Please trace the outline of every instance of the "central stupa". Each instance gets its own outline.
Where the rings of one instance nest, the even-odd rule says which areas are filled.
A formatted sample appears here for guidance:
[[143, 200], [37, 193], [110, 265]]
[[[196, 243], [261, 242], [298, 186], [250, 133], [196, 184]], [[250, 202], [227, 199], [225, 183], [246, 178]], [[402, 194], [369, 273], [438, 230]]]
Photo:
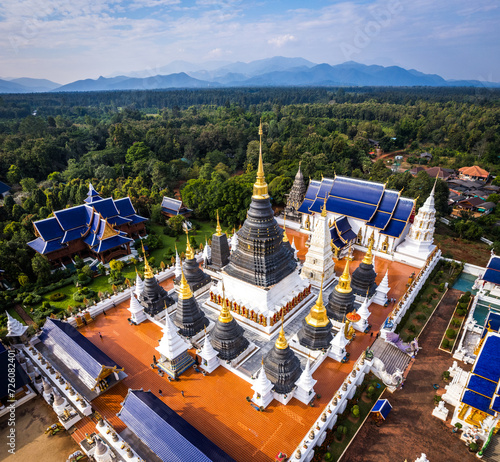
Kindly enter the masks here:
[[[258, 167], [256, 181], [253, 187], [253, 194], [246, 220], [237, 234], [238, 244], [237, 249], [231, 254], [229, 264], [224, 267], [220, 274], [226, 289], [226, 301], [234, 314], [248, 319], [247, 323], [268, 334], [278, 327], [277, 322], [284, 316], [295, 310], [310, 293], [310, 284], [299, 277], [293, 250], [275, 219], [265, 178], [262, 153], [262, 123], [259, 128], [260, 143]], [[211, 289], [209, 306], [222, 304], [220, 289], [214, 285]]]

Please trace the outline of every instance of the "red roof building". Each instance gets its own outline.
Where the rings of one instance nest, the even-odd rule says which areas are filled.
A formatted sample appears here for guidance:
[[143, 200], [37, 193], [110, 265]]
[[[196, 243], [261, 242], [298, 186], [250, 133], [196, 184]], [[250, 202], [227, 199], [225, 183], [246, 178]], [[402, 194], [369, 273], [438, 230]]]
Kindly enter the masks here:
[[486, 182], [488, 180], [490, 173], [476, 165], [471, 167], [463, 167], [459, 169], [459, 178], [466, 179], [477, 180]]

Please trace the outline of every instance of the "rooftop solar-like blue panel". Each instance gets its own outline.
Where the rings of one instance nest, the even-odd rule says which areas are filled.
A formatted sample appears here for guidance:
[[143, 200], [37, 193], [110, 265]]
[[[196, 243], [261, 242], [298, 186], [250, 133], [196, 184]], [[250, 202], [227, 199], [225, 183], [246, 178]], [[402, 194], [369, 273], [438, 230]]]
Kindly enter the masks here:
[[54, 212], [54, 215], [57, 219], [62, 228], [66, 231], [79, 227], [84, 226], [87, 222], [87, 213], [85, 204], [79, 206], [73, 207], [66, 209]]
[[113, 217], [118, 215], [118, 211], [116, 207], [112, 198], [107, 198], [92, 204], [96, 211], [101, 214], [103, 218], [108, 218]]
[[466, 390], [463, 395], [462, 402], [479, 410], [487, 413], [494, 416], [494, 412], [490, 410], [489, 406], [491, 401], [490, 398], [484, 397], [470, 390]]
[[38, 232], [43, 239], [43, 240], [48, 241], [55, 239], [60, 238], [65, 234], [55, 217], [51, 217], [46, 219], [35, 222], [34, 224]]
[[131, 215], [135, 214], [136, 212], [133, 206], [129, 197], [126, 197], [121, 199], [115, 200], [115, 205], [118, 210], [120, 215], [123, 217], [128, 217]]
[[140, 390], [129, 390], [122, 408], [118, 416], [127, 426], [133, 432], [164, 462], [229, 462], [234, 460], [158, 398], [151, 393]]
[[491, 269], [487, 269], [483, 276], [483, 280], [490, 282], [494, 284], [500, 284], [500, 271], [498, 271]]
[[389, 190], [385, 190], [379, 205], [378, 210], [391, 213], [393, 212], [398, 201], [399, 197], [399, 193], [395, 191]]
[[100, 253], [113, 248], [120, 246], [120, 245], [132, 242], [132, 239], [119, 235], [118, 235], [99, 241], [99, 244], [95, 250], [96, 252]]
[[77, 375], [82, 382], [90, 388], [94, 386], [95, 380], [101, 372], [101, 366], [114, 367], [120, 368], [120, 366], [109, 357], [76, 329], [68, 323], [50, 318], [47, 318], [39, 339], [52, 353]]
[[318, 191], [317, 196], [318, 197], [324, 198], [329, 195], [331, 190], [334, 183], [334, 180], [328, 179], [323, 179], [320, 186]]
[[493, 269], [499, 271], [500, 271], [500, 257], [493, 257], [486, 267], [489, 269]]
[[[327, 201], [327, 210], [337, 214], [360, 219], [366, 221], [370, 219], [376, 210], [376, 207], [372, 205], [354, 202], [334, 197], [330, 197]], [[319, 212], [321, 211], [322, 201], [318, 199], [311, 208], [312, 211]]]
[[410, 199], [404, 198], [400, 198], [395, 208], [393, 215], [393, 219], [401, 220], [406, 222], [410, 218], [414, 205], [414, 201]]
[[384, 191], [384, 185], [376, 183], [359, 180], [343, 177], [336, 177], [333, 187], [330, 194], [334, 196], [364, 203], [368, 203], [374, 205], [378, 204]]
[[313, 202], [313, 201], [308, 199], [304, 199], [303, 203], [301, 205], [298, 210], [298, 212], [302, 213], [311, 214], [310, 210], [308, 209], [312, 206]]
[[492, 402], [490, 407], [493, 411], [500, 412], [500, 396], [496, 395], [493, 401]]
[[382, 231], [381, 230], [381, 234], [387, 235], [393, 237], [399, 237], [404, 230], [408, 222], [404, 222], [391, 219], [388, 224], [386, 228]]
[[489, 397], [492, 398], [496, 390], [497, 384], [489, 380], [487, 380], [474, 374], [471, 374], [466, 388], [470, 390]]
[[87, 226], [83, 226], [66, 232], [61, 240], [61, 243], [65, 243], [81, 238], [83, 234], [87, 231], [88, 227]]
[[321, 182], [312, 179], [308, 186], [308, 188], [305, 195], [305, 198], [314, 201], [316, 198]]
[[372, 218], [366, 225], [371, 226], [378, 229], [384, 229], [387, 225], [391, 217], [391, 214], [386, 212], [381, 212], [379, 209]]
[[500, 362], [499, 358], [500, 346], [500, 335], [490, 333], [484, 342], [472, 371], [473, 373], [497, 383], [500, 378]]

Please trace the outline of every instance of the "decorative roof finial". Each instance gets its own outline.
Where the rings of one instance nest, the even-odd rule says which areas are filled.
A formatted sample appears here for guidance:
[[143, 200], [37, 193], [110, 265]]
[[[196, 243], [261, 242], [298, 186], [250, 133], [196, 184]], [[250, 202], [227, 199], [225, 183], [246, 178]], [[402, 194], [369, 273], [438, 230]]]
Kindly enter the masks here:
[[283, 315], [282, 315], [280, 332], [275, 344], [276, 348], [281, 349], [286, 349], [288, 346], [288, 344], [285, 336], [283, 324]]
[[351, 259], [350, 255], [349, 255], [345, 257], [346, 263], [343, 273], [339, 279], [339, 282], [335, 289], [339, 292], [344, 293], [348, 293], [352, 292], [352, 289], [350, 285], [351, 279], [351, 277], [349, 271], [349, 263]]
[[289, 240], [286, 231], [286, 210], [284, 213], [284, 219], [283, 236], [283, 242], [289, 242]]
[[146, 253], [144, 247], [143, 242], [141, 242], [144, 260], [144, 278], [147, 279], [152, 279], [154, 276], [152, 269], [149, 264], [147, 260]]
[[262, 122], [260, 122], [259, 129], [259, 135], [260, 139], [259, 152], [258, 168], [257, 172], [256, 181], [253, 187], [253, 198], [260, 199], [264, 199], [269, 197], [268, 192], [268, 186], [265, 181], [265, 177], [263, 165], [262, 150], [262, 137], [263, 133], [262, 128]]
[[371, 236], [369, 239], [369, 243], [367, 251], [362, 261], [364, 263], [370, 266], [373, 262], [373, 257], [372, 250], [374, 242], [374, 231], [373, 231]]
[[222, 231], [219, 220], [219, 216], [218, 209], [217, 210], [217, 221], [216, 234], [217, 236], [221, 236], [222, 235]]
[[321, 286], [319, 295], [315, 305], [311, 309], [305, 320], [306, 320], [306, 323], [313, 327], [323, 327], [328, 325], [329, 321], [326, 309], [323, 303], [323, 290], [324, 274], [322, 274]]
[[189, 240], [189, 236], [187, 228], [186, 230], [187, 241], [186, 248], [186, 259], [188, 259], [190, 260], [194, 258], [194, 252], [191, 246]]
[[327, 215], [326, 202], [327, 204], [328, 195], [325, 195], [324, 202], [322, 209], [321, 214], [322, 217], [326, 217]]
[[178, 295], [178, 299], [181, 300], [185, 300], [189, 299], [193, 297], [193, 294], [189, 285], [186, 280], [182, 267], [182, 263], [181, 265], [181, 278], [179, 291]]
[[232, 321], [233, 319], [232, 315], [228, 307], [227, 306], [225, 295], [224, 286], [223, 281], [221, 281], [222, 287], [222, 308], [218, 320], [223, 323], [228, 323]]

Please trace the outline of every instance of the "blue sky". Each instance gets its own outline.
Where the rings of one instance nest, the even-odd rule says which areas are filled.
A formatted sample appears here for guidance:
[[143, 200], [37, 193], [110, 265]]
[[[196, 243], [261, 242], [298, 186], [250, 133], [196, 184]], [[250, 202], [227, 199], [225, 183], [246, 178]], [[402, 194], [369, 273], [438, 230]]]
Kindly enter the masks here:
[[275, 56], [302, 57], [314, 62], [336, 64], [351, 60], [367, 64], [396, 65], [442, 76], [448, 79], [472, 79], [500, 81], [500, 3], [492, 0], [387, 0], [331, 1], [266, 0], [251, 2], [235, 0], [4, 0], [0, 4], [0, 76], [47, 78], [60, 83], [67, 83], [74, 80], [142, 70], [155, 75], [158, 68], [176, 60], [200, 63], [207, 61], [249, 61]]

